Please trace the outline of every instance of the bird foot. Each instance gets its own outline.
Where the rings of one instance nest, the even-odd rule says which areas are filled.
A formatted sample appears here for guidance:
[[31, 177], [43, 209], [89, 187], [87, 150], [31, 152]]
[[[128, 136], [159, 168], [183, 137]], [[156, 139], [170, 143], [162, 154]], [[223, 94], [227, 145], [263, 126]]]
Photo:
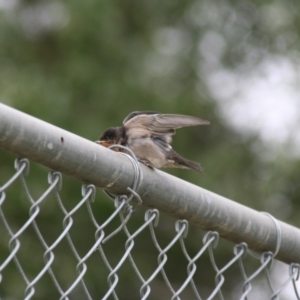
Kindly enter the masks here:
[[148, 160], [138, 159], [138, 161], [145, 165], [149, 168], [153, 170], [154, 168]]

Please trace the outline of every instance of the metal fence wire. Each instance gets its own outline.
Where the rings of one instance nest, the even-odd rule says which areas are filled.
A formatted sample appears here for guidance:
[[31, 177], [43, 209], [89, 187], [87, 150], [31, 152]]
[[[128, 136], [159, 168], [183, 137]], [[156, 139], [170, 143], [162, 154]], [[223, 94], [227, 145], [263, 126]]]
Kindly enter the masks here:
[[[58, 171], [39, 169], [26, 158], [16, 158], [14, 165], [15, 172], [6, 169], [8, 175], [0, 188], [0, 299], [177, 299], [300, 299], [298, 290], [300, 266], [298, 262], [284, 263], [274, 258], [280, 250], [284, 236], [279, 221], [267, 214], [276, 231], [276, 247], [274, 251], [266, 251], [259, 254], [250, 251], [246, 242], [233, 244], [220, 237], [217, 231], [203, 231], [194, 227], [185, 219], [175, 220], [164, 215], [156, 208], [148, 209], [144, 207], [143, 198], [137, 192], [142, 179], [140, 166], [133, 154], [125, 154], [134, 168], [134, 183], [128, 187], [128, 194], [117, 195], [99, 190], [93, 184], [83, 183], [81, 189], [81, 196], [76, 190], [78, 183], [74, 181], [70, 186], [70, 196], [63, 200], [62, 193], [66, 176]], [[31, 185], [35, 187], [38, 183], [30, 181], [32, 172], [39, 172], [49, 181], [46, 187], [39, 187], [40, 196], [33, 196]], [[29, 213], [18, 215], [21, 208]]]

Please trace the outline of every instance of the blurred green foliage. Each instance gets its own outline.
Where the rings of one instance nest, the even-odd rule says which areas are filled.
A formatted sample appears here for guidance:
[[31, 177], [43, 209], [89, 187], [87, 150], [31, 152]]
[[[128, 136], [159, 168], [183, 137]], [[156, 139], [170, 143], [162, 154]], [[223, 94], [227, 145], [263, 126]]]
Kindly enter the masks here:
[[[57, 1], [17, 0], [12, 2], [3, 0], [0, 9], [0, 98], [2, 102], [69, 131], [94, 141], [106, 127], [119, 125], [128, 113], [135, 110], [152, 110], [198, 116], [212, 121], [210, 127], [180, 129], [174, 139], [173, 147], [184, 156], [202, 163], [206, 174], [200, 175], [188, 170], [166, 170], [177, 176], [258, 210], [267, 211], [282, 220], [300, 226], [298, 214], [300, 189], [299, 179], [299, 160], [279, 154], [271, 160], [265, 160], [253, 150], [258, 144], [261, 149], [268, 150], [255, 135], [245, 136], [231, 128], [220, 115], [217, 102], [203, 78], [219, 64], [233, 70], [242, 66], [250, 73], [268, 53], [300, 58], [295, 49], [299, 37], [300, 19], [298, 14], [300, 2], [292, 1], [229, 1], [190, 0], [184, 1], [94, 1]], [[9, 196], [4, 205], [6, 215], [15, 231], [28, 219], [29, 204], [25, 204], [20, 186], [7, 191]], [[42, 205], [39, 223], [47, 241], [54, 241], [61, 231], [63, 217], [53, 199]], [[87, 214], [75, 215], [74, 227], [71, 232], [80, 255], [85, 255], [93, 242], [93, 227]], [[22, 251], [20, 257], [37, 256], [37, 264], [28, 259], [25, 267], [31, 279], [41, 267], [43, 250], [33, 231], [28, 230], [22, 237]], [[96, 264], [89, 262], [89, 271], [85, 277], [92, 295], [102, 295], [107, 288], [106, 280], [108, 273], [100, 259], [95, 255]], [[74, 268], [75, 260], [69, 253], [65, 243], [57, 253], [55, 264], [66, 289], [76, 277]], [[157, 254], [149, 237], [137, 242], [134, 250], [137, 260], [150, 275], [152, 262], [155, 266]], [[12, 265], [3, 275], [5, 284], [0, 287], [4, 299], [9, 299], [9, 291], [15, 291], [15, 298], [22, 298], [24, 285]], [[34, 198], [40, 196], [47, 187], [46, 171], [43, 167], [32, 164], [28, 183]], [[128, 293], [140, 286], [137, 279], [126, 275], [130, 264], [120, 270], [120, 282], [117, 289], [124, 299], [139, 299], [138, 294]], [[65, 177], [61, 194], [69, 211], [80, 199], [80, 184]], [[167, 270], [175, 282], [182, 282], [185, 277], [176, 268], [186, 269], [186, 263], [179, 249], [174, 248]], [[205, 293], [212, 288], [214, 275], [207, 254], [201, 266], [205, 272], [198, 272], [196, 277]], [[0, 185], [12, 175], [13, 155], [0, 151]], [[53, 283], [45, 275], [37, 290], [37, 299], [55, 299], [58, 295], [46, 288]], [[116, 264], [124, 251], [124, 240], [112, 239], [106, 246]], [[100, 200], [93, 204], [104, 220], [113, 212], [113, 204], [102, 195]], [[194, 236], [186, 246], [195, 254], [200, 247], [202, 234], [198, 229], [190, 228], [189, 235]], [[158, 229], [158, 235], [162, 241], [168, 241], [174, 234], [174, 228], [167, 228], [167, 220]], [[221, 267], [232, 255], [232, 244], [215, 253]], [[152, 294], [152, 299], [161, 299], [170, 297], [159, 277], [153, 284], [162, 294]], [[0, 226], [0, 235], [7, 238], [0, 240], [0, 259], [6, 256], [8, 239], [6, 231]], [[215, 34], [218, 48], [205, 42], [208, 34]], [[132, 222], [133, 226], [143, 221], [142, 209]], [[235, 280], [228, 279], [227, 294], [231, 293]], [[82, 299], [79, 291], [73, 299]], [[234, 279], [236, 270], [227, 276]], [[105, 272], [99, 272], [102, 267]]]

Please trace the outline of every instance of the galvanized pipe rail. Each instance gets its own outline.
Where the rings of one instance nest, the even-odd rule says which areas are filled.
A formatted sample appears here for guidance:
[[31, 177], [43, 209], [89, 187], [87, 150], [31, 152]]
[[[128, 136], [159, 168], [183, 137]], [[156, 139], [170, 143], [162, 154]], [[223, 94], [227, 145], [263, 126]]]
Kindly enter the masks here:
[[[132, 185], [134, 180], [134, 169], [132, 163], [124, 156], [116, 152], [109, 150], [83, 138], [33, 117], [0, 103], [0, 148], [73, 177], [81, 181], [90, 183], [115, 194], [127, 194], [126, 188]], [[266, 251], [275, 252], [278, 235], [278, 230], [270, 217], [240, 204], [197, 186], [158, 170], [152, 170], [141, 164], [142, 180], [138, 192], [145, 206], [157, 208], [162, 212], [175, 218], [186, 219], [191, 225], [206, 230], [215, 230], [223, 237], [235, 243], [246, 242], [250, 249], [261, 252]], [[278, 221], [281, 231], [281, 245], [276, 258], [287, 263], [295, 262], [300, 264], [300, 230], [283, 222]]]

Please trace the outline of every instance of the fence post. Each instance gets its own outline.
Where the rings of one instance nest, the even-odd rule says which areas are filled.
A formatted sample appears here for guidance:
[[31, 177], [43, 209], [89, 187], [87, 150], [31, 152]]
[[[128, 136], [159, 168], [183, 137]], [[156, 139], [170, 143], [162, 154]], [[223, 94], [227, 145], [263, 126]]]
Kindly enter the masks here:
[[[134, 180], [134, 169], [129, 160], [119, 153], [114, 152], [69, 132], [28, 115], [0, 103], [0, 147], [5, 150], [71, 176], [79, 180], [91, 183], [114, 194], [126, 193], [126, 187], [131, 186]], [[235, 243], [246, 242], [250, 249], [257, 251], [270, 251], [275, 252], [278, 232], [272, 219], [267, 216], [245, 206], [158, 170], [153, 170], [141, 165], [142, 173], [142, 181], [138, 191], [143, 201], [143, 205], [156, 208], [168, 215], [176, 218], [188, 220], [190, 224], [205, 230], [217, 230], [221, 236]], [[286, 263], [295, 262], [300, 263], [300, 229], [279, 221], [282, 235], [280, 248], [276, 258]], [[201, 174], [198, 179], [201, 181]]]

